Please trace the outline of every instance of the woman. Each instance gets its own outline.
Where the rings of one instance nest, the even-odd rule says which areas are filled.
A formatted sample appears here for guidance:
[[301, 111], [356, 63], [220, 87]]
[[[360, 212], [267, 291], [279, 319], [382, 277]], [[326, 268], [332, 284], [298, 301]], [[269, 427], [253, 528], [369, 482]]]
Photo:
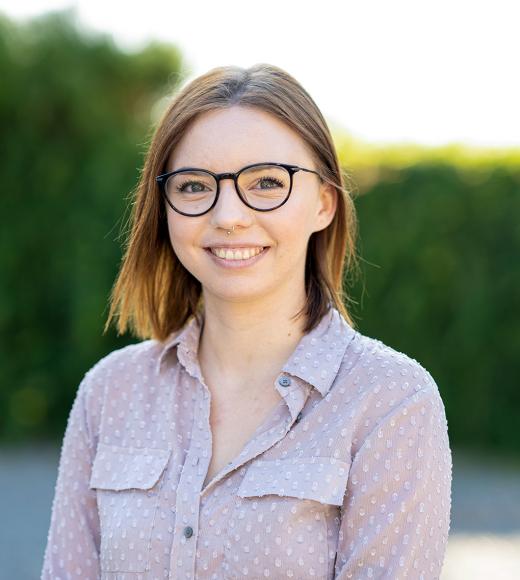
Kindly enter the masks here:
[[434, 379], [417, 361], [355, 330], [342, 293], [344, 274], [355, 262], [355, 215], [326, 122], [311, 97], [288, 73], [274, 66], [261, 64], [245, 69], [230, 66], [213, 69], [182, 88], [158, 124], [144, 166], [134, 206], [128, 245], [114, 289], [107, 327], [117, 311], [119, 333], [131, 328], [143, 341], [109, 353], [87, 372], [79, 387], [64, 437], [42, 578], [163, 579], [211, 578], [438, 579], [448, 538], [451, 502], [451, 454], [443, 403]]

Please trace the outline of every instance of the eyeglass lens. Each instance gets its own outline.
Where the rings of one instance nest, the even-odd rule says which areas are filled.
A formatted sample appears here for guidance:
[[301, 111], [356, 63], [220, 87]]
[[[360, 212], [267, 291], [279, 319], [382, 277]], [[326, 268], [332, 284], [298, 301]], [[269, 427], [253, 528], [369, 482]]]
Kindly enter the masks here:
[[[266, 165], [252, 167], [241, 172], [237, 181], [240, 192], [244, 199], [253, 207], [261, 210], [274, 209], [284, 202], [289, 193], [290, 185], [290, 173], [282, 167]], [[165, 191], [171, 204], [177, 209], [187, 214], [198, 214], [208, 210], [214, 202], [217, 189], [217, 180], [211, 175], [203, 171], [184, 170], [171, 176], [166, 182]]]

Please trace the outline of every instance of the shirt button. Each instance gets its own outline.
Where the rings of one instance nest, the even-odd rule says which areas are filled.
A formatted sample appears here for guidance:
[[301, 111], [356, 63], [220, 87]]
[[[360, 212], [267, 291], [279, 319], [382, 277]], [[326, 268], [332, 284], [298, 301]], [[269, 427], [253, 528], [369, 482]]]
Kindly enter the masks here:
[[279, 378], [278, 382], [281, 386], [286, 387], [290, 385], [291, 384], [291, 380], [289, 377], [283, 376]]
[[303, 413], [299, 412], [295, 420], [296, 424], [297, 423], [301, 420], [303, 415], [301, 414]]
[[184, 529], [184, 534], [186, 538], [190, 538], [193, 534], [193, 528], [190, 526], [186, 526]]

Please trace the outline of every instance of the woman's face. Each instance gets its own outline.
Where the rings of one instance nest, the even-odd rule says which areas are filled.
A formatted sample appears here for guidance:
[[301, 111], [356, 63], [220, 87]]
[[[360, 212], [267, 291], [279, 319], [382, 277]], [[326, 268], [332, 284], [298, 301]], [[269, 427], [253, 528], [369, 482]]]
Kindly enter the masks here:
[[[336, 192], [332, 187], [321, 184], [316, 174], [299, 171], [293, 175], [293, 188], [287, 203], [272, 211], [260, 212], [246, 206], [237, 195], [232, 178], [220, 181], [220, 195], [216, 205], [206, 214], [194, 217], [178, 214], [166, 203], [169, 235], [173, 249], [184, 267], [201, 282], [205, 302], [209, 297], [234, 302], [249, 302], [274, 298], [298, 299], [304, 295], [304, 277], [307, 246], [311, 234], [324, 228], [331, 222], [336, 206]], [[307, 146], [297, 133], [275, 117], [259, 109], [234, 105], [227, 109], [210, 111], [199, 115], [186, 132], [170, 157], [167, 170], [173, 171], [183, 167], [195, 167], [212, 171], [216, 173], [235, 172], [247, 165], [266, 161], [291, 164], [310, 169], [317, 170]], [[231, 268], [207, 249], [231, 244], [238, 246], [267, 247], [265, 251], [244, 266]], [[225, 234], [235, 226], [231, 235]]]

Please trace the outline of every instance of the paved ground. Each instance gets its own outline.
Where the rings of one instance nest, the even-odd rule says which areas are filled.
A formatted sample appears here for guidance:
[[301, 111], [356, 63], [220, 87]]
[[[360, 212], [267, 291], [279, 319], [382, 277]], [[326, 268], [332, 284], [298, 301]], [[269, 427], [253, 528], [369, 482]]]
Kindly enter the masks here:
[[[471, 455], [453, 450], [452, 520], [449, 543], [441, 580], [520, 580], [520, 459], [517, 464], [475, 454]], [[46, 446], [18, 449], [0, 448], [0, 509], [2, 514], [0, 528], [0, 580], [37, 580], [39, 576], [50, 518], [50, 511], [58, 465], [59, 449]]]

